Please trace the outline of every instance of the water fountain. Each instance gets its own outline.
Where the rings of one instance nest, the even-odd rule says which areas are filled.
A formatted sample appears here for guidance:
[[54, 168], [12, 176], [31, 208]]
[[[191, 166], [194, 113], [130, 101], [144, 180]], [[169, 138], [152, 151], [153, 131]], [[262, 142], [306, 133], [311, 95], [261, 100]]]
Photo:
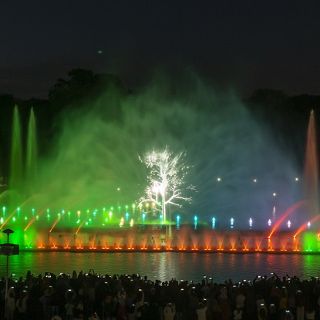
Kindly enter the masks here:
[[[75, 208], [77, 203], [66, 203], [64, 208], [58, 208], [54, 206], [54, 199], [42, 198], [41, 192], [36, 193], [34, 186], [37, 176], [38, 160], [36, 118], [31, 108], [27, 129], [26, 142], [22, 138], [22, 128], [19, 115], [19, 109], [15, 107], [13, 113], [13, 117], [9, 181], [8, 188], [0, 196], [0, 231], [9, 226], [15, 230], [14, 240], [20, 243], [22, 250], [62, 250], [135, 251], [156, 251], [220, 252], [239, 253], [261, 252], [270, 253], [318, 252], [318, 236], [314, 232], [310, 235], [310, 229], [315, 230], [316, 224], [320, 217], [318, 213], [319, 204], [318, 191], [318, 165], [315, 120], [314, 111], [311, 112], [309, 121], [306, 148], [304, 181], [305, 185], [305, 199], [293, 204], [281, 214], [275, 215], [276, 207], [272, 204], [273, 214], [270, 226], [266, 226], [264, 230], [254, 228], [255, 217], [250, 217], [247, 229], [238, 230], [235, 217], [225, 217], [227, 226], [232, 219], [232, 226], [218, 229], [219, 219], [215, 217], [206, 221], [201, 218], [201, 214], [196, 216], [196, 220], [184, 218], [182, 213], [174, 213], [171, 221], [172, 234], [169, 240], [166, 234], [166, 229], [162, 219], [155, 215], [155, 209], [152, 203], [124, 205], [117, 199], [114, 204], [110, 203], [101, 208]], [[291, 224], [285, 227], [286, 219], [295, 215], [302, 215], [306, 217], [305, 222], [299, 226], [290, 230]]]

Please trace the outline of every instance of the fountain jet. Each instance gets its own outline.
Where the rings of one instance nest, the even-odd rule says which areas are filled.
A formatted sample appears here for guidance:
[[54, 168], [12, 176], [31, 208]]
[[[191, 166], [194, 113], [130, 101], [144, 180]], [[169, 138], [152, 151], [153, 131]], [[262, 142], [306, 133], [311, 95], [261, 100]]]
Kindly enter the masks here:
[[314, 111], [312, 110], [310, 114], [308, 126], [305, 156], [304, 181], [304, 187], [305, 197], [307, 204], [308, 216], [313, 216], [319, 212], [319, 199], [318, 176], [318, 159], [317, 148], [316, 129]]

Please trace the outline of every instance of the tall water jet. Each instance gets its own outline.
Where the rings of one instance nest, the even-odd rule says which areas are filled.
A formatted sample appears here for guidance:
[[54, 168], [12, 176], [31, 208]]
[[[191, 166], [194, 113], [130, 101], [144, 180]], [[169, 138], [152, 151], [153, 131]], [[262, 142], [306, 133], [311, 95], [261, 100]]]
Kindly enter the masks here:
[[21, 132], [21, 128], [19, 112], [17, 106], [14, 107], [13, 118], [12, 130], [11, 147], [10, 170], [9, 183], [9, 189], [17, 189], [22, 181], [22, 151]]
[[317, 148], [316, 129], [314, 111], [312, 110], [310, 114], [308, 126], [306, 146], [304, 176], [304, 184], [305, 198], [307, 202], [308, 212], [309, 216], [313, 216], [319, 213], [319, 199], [318, 176], [318, 159]]
[[36, 175], [37, 161], [37, 155], [38, 151], [37, 144], [36, 121], [34, 113], [33, 108], [31, 108], [29, 120], [28, 125], [27, 144], [26, 163], [26, 176], [27, 182], [34, 179]]

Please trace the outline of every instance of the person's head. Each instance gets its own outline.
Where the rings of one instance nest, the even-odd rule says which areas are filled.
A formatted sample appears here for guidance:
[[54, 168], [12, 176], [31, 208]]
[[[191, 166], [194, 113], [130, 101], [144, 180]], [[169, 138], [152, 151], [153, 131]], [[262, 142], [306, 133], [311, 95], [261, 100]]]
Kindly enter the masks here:
[[259, 311], [259, 316], [261, 319], [265, 319], [266, 317], [266, 309], [264, 307], [264, 306], [260, 308]]
[[293, 315], [290, 310], [285, 310], [284, 319], [287, 320], [293, 320], [294, 319]]

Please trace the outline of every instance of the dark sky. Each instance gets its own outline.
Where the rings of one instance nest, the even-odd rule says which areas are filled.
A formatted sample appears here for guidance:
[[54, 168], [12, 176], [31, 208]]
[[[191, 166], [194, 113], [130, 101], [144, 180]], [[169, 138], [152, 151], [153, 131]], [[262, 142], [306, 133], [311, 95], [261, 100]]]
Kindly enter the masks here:
[[43, 1], [3, 0], [0, 4], [0, 93], [12, 93], [21, 97], [46, 96], [49, 87], [60, 77], [65, 77], [68, 70], [75, 67], [90, 68], [97, 72], [115, 72], [131, 87], [146, 81], [154, 68], [163, 68], [173, 73], [191, 68], [220, 87], [234, 87], [245, 94], [256, 88], [265, 87], [285, 90], [290, 93], [309, 93], [320, 94], [320, 1], [270, 1], [248, 0], [191, 1], [161, 0], [157, 1], [121, 0], [61, 0]]

